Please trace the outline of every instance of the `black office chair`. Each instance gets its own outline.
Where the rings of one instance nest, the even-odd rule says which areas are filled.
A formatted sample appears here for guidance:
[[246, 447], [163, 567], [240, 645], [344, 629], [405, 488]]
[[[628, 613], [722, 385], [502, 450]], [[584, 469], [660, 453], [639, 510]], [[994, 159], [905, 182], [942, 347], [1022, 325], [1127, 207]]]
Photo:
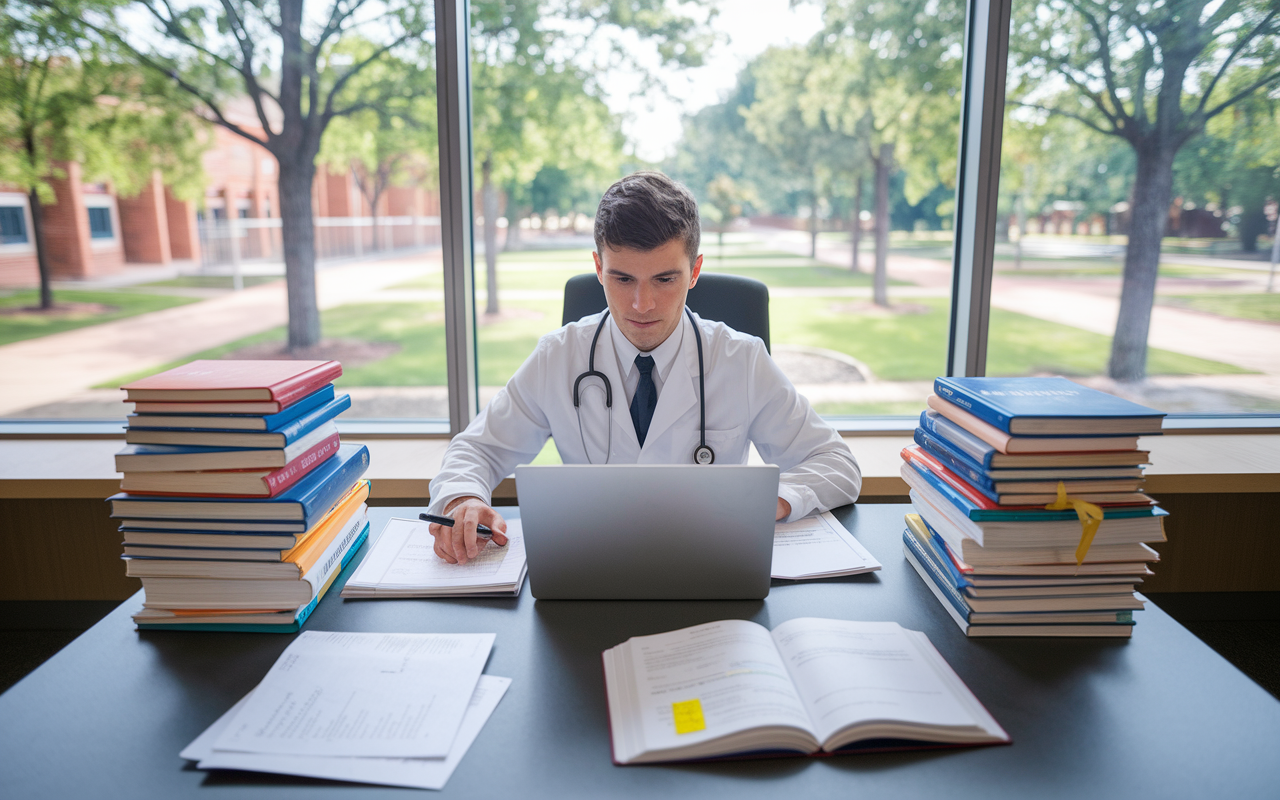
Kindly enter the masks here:
[[[757, 280], [733, 275], [702, 272], [695, 287], [688, 292], [687, 305], [702, 318], [723, 322], [736, 330], [761, 338], [768, 351], [770, 349], [769, 316], [769, 298], [767, 285]], [[584, 273], [571, 278], [565, 285], [562, 324], [567, 324], [604, 309], [607, 305], [603, 288], [595, 273]]]

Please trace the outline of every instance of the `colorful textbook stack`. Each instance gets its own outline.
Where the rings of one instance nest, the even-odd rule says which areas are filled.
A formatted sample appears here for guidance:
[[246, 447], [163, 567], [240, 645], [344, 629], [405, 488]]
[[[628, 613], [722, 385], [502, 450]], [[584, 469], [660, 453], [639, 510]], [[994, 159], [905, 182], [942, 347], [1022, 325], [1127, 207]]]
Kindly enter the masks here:
[[1057, 378], [938, 378], [915, 433], [916, 445], [903, 450], [902, 473], [917, 513], [906, 516], [904, 554], [967, 636], [1130, 636], [1141, 601], [1133, 594], [1159, 556], [1147, 543], [1164, 541], [1163, 511], [1143, 490], [1142, 470], [1150, 453], [1139, 449], [1138, 436], [1161, 433], [1163, 413]]
[[336, 361], [198, 361], [128, 384], [126, 401], [135, 403], [135, 413], [129, 415], [125, 449], [116, 455], [116, 469], [124, 474], [122, 492], [109, 498], [123, 536], [127, 575], [141, 578], [145, 592], [144, 609], [133, 617], [140, 629], [297, 631], [366, 537], [368, 482], [361, 479], [370, 459], [366, 446], [341, 443], [334, 418], [351, 406], [349, 395], [336, 396], [332, 381], [343, 372]]

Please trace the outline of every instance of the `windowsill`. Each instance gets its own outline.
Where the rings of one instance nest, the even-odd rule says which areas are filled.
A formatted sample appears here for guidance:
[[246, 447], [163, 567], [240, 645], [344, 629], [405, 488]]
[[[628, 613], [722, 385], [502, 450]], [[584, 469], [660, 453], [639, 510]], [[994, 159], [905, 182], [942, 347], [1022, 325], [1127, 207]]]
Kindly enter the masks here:
[[[1218, 433], [1196, 431], [1196, 435], [1173, 434], [1142, 439], [1141, 446], [1151, 450], [1153, 465], [1147, 472], [1146, 490], [1155, 495], [1221, 493], [1280, 492], [1280, 432]], [[118, 427], [113, 435], [86, 436], [52, 435], [12, 437], [0, 435], [0, 499], [102, 499], [118, 491], [120, 475], [113, 470], [113, 454], [120, 448], [122, 435]], [[393, 435], [351, 431], [344, 425], [344, 440], [365, 442], [371, 450], [371, 467], [366, 475], [372, 482], [373, 501], [426, 499], [430, 480], [439, 467], [449, 439], [444, 434]], [[901, 449], [912, 442], [908, 433], [846, 433], [845, 437], [863, 469], [863, 497], [906, 497], [908, 488], [899, 476]], [[514, 480], [507, 478], [495, 493], [495, 500], [510, 501], [515, 498]]]

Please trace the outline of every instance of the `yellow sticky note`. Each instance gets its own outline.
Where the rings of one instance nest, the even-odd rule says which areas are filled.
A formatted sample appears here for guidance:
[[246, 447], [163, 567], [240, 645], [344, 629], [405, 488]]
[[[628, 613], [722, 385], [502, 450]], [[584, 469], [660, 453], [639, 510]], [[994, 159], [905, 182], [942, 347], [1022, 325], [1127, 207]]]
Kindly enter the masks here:
[[672, 704], [673, 715], [676, 733], [683, 734], [706, 730], [706, 725], [699, 698]]

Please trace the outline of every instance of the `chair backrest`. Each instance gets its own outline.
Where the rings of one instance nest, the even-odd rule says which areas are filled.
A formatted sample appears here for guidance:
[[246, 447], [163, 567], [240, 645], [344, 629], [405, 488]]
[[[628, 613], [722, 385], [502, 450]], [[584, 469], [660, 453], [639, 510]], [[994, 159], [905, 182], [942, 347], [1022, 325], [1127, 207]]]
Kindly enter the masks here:
[[[688, 292], [687, 305], [702, 318], [722, 322], [734, 329], [761, 338], [767, 350], [771, 347], [769, 321], [769, 299], [767, 286], [758, 280], [734, 275], [702, 272], [696, 285]], [[565, 285], [562, 324], [567, 324], [604, 309], [607, 305], [603, 289], [595, 273], [584, 273], [571, 278]]]

